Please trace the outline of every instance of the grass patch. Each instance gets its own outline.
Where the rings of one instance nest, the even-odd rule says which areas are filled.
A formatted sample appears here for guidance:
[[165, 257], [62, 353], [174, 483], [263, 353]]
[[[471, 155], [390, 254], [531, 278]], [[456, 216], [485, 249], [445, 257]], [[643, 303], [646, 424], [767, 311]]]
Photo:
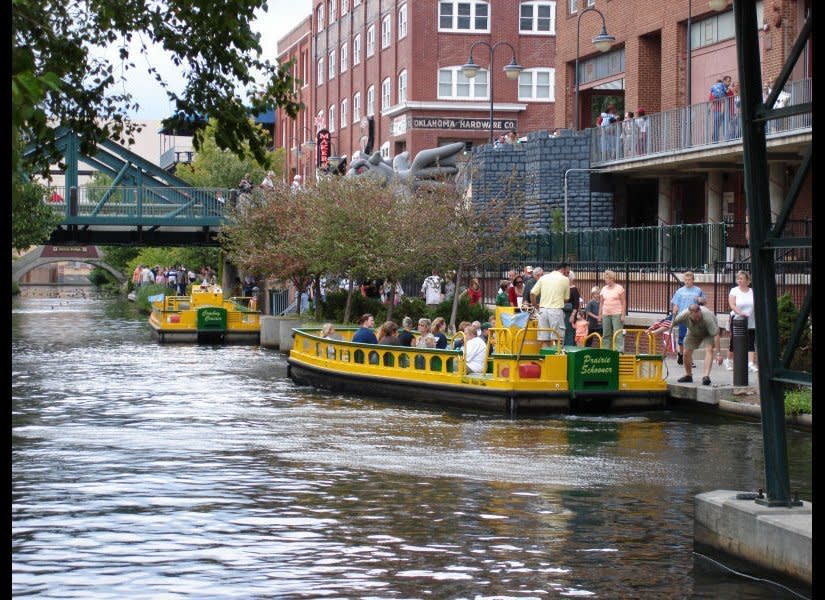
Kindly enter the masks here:
[[812, 392], [811, 388], [807, 387], [794, 390], [789, 390], [785, 392], [784, 400], [785, 406], [785, 414], [788, 416], [803, 414], [812, 414]]
[[150, 302], [148, 301], [148, 297], [153, 295], [162, 294], [169, 295], [169, 288], [163, 284], [149, 284], [151, 285], [140, 286], [137, 291], [136, 295], [135, 304], [138, 310], [147, 314], [151, 313], [152, 309]]

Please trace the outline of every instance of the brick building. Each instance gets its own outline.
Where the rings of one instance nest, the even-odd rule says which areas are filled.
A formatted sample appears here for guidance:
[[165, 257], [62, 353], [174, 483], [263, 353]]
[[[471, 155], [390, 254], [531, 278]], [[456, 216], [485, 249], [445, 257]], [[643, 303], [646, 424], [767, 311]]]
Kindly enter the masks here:
[[[283, 126], [277, 144], [291, 149], [306, 134], [304, 127], [314, 132], [321, 126], [332, 132], [333, 154], [350, 158], [359, 150], [379, 151], [388, 159], [408, 149], [413, 156], [422, 149], [462, 140], [470, 146], [489, 142], [490, 88], [494, 96], [494, 125], [496, 137], [513, 128], [522, 136], [524, 132], [554, 128], [556, 10], [557, 2], [546, 0], [460, 0], [429, 2], [406, 0], [313, 0], [313, 15], [278, 42], [279, 60], [297, 59], [296, 72], [302, 80], [301, 95], [307, 109], [294, 124], [278, 115]], [[506, 77], [504, 69], [514, 57], [507, 45], [498, 45], [491, 69], [489, 48], [479, 44], [473, 52], [473, 61], [481, 67], [476, 78], [466, 79], [460, 68], [467, 62], [472, 44], [479, 40], [493, 45], [504, 40], [513, 46], [516, 62], [524, 68], [517, 82]], [[306, 173], [308, 160], [296, 161], [296, 152], [290, 152], [290, 168]], [[372, 127], [372, 148], [368, 147]]]

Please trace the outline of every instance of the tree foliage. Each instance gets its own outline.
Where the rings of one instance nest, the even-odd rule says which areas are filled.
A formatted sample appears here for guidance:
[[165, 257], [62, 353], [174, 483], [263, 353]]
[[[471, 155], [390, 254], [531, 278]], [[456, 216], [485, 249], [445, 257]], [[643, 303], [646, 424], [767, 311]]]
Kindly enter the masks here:
[[22, 251], [33, 245], [41, 244], [46, 240], [60, 219], [44, 201], [47, 192], [46, 188], [32, 181], [19, 182], [19, 189], [12, 196], [12, 246], [15, 250]]
[[[250, 152], [248, 143], [241, 144], [245, 154], [241, 156], [220, 147], [215, 138], [219, 125], [215, 119], [208, 123], [204, 129], [196, 133], [199, 145], [199, 149], [191, 164], [178, 166], [176, 175], [193, 186], [204, 188], [234, 188], [245, 174], [249, 174], [253, 183], [260, 183], [267, 170], [265, 165], [258, 162]], [[275, 174], [275, 179], [280, 180], [283, 174], [285, 152], [282, 147], [273, 152], [267, 152], [266, 156], [268, 163]]]

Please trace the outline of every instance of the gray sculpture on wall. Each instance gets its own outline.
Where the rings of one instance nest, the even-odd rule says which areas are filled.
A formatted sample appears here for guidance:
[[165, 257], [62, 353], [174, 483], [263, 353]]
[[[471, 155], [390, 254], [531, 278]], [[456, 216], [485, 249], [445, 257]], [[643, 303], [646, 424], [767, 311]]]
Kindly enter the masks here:
[[363, 175], [377, 177], [389, 184], [393, 181], [399, 181], [413, 188], [429, 185], [438, 185], [446, 177], [451, 175], [455, 176], [458, 172], [457, 158], [465, 146], [463, 142], [456, 142], [444, 146], [422, 150], [418, 153], [410, 164], [408, 151], [403, 152], [394, 158], [392, 163], [383, 159], [378, 151], [370, 156], [360, 152], [353, 160], [347, 172], [347, 176], [356, 176]]

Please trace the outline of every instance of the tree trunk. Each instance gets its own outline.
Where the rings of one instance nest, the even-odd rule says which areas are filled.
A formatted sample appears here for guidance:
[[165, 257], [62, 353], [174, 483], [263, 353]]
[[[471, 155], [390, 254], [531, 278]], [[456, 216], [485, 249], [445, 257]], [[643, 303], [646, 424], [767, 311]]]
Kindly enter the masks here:
[[303, 291], [302, 293], [301, 278], [296, 278], [292, 280], [297, 292], [297, 301], [296, 312], [299, 316], [301, 313], [301, 303], [302, 297]]
[[351, 272], [348, 277], [348, 292], [345, 307], [343, 320], [345, 325], [350, 322], [350, 316], [352, 303], [353, 289], [353, 280]]
[[318, 323], [322, 320], [322, 316], [321, 311], [322, 311], [321, 302], [321, 288], [320, 283], [321, 277], [320, 275], [316, 275], [313, 282], [315, 293], [314, 292], [315, 302], [315, 319]]
[[391, 321], [392, 319], [394, 305], [395, 301], [396, 287], [396, 283], [393, 279], [388, 279], [391, 288], [389, 296], [389, 304], [388, 304], [386, 321]]
[[454, 283], [455, 287], [453, 299], [451, 315], [449, 325], [449, 329], [454, 332], [455, 330], [455, 324], [459, 299], [460, 282], [462, 275], [463, 267], [460, 263], [457, 269]]

